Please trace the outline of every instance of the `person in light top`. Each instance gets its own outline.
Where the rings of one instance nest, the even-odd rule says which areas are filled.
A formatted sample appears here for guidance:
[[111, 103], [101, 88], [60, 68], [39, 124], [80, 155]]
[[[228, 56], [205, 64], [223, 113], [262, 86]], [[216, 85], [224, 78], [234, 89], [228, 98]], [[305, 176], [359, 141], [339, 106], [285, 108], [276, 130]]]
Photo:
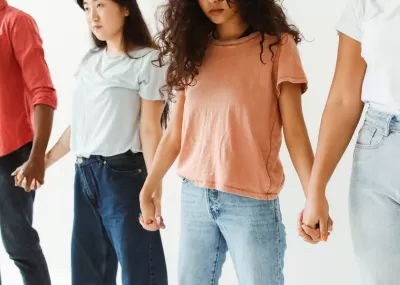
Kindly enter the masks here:
[[46, 167], [50, 166], [71, 151], [76, 157], [75, 171], [74, 218], [72, 240], [72, 285], [116, 284], [118, 262], [122, 267], [122, 285], [147, 285], [151, 284], [164, 285], [168, 284], [165, 260], [160, 233], [147, 231], [142, 228], [138, 220], [139, 206], [139, 194], [147, 174], [153, 163], [154, 154], [162, 135], [161, 121], [166, 117], [165, 101], [160, 90], [165, 83], [165, 67], [158, 59], [159, 52], [154, 44], [140, 11], [136, 0], [78, 0], [78, 4], [84, 11], [94, 39], [95, 47], [89, 50], [84, 57], [75, 74], [77, 87], [73, 95], [72, 114], [72, 122], [56, 144], [47, 154]]
[[400, 276], [400, 194], [400, 76], [400, 41], [397, 35], [400, 24], [400, 2], [379, 0], [350, 0], [337, 25], [339, 33], [339, 43], [337, 64], [334, 78], [322, 121], [316, 157], [309, 184], [307, 201], [299, 229], [308, 233], [307, 240], [311, 237], [316, 241], [322, 236], [327, 235], [327, 228], [329, 208], [325, 193], [328, 182], [348, 145], [356, 129], [366, 104], [367, 111], [357, 138], [353, 159], [353, 166], [350, 185], [349, 204], [350, 224], [354, 251], [361, 269], [361, 285], [388, 285], [399, 284]]

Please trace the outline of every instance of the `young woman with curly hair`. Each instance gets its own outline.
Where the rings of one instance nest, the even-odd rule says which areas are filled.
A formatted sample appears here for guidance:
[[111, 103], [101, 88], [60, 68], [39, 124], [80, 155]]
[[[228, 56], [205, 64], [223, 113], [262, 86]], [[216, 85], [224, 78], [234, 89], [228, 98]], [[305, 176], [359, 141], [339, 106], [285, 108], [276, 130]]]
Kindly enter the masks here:
[[283, 168], [279, 158], [282, 127], [290, 154], [304, 189], [306, 189], [313, 162], [313, 154], [302, 112], [301, 95], [307, 90], [307, 81], [296, 46], [301, 40], [298, 30], [288, 23], [281, 7], [272, 0], [235, 1], [209, 0], [172, 0], [164, 7], [163, 20], [164, 28], [159, 35], [161, 50], [160, 56], [168, 61], [166, 92], [175, 103], [169, 125], [155, 155], [152, 167], [141, 193], [142, 226], [148, 230], [158, 230], [164, 226], [160, 211], [161, 180], [179, 154], [178, 173], [183, 178], [179, 276], [179, 285], [218, 284], [227, 250], [231, 254], [240, 284], [249, 285], [271, 284], [276, 285], [284, 284], [283, 267], [286, 244], [278, 196], [284, 184]]

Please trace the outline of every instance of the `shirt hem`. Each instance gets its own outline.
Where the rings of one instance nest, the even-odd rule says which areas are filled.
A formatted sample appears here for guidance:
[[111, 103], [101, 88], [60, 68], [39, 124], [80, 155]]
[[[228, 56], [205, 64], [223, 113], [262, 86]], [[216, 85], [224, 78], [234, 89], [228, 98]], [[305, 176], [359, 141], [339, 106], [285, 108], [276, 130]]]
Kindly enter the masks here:
[[17, 143], [15, 143], [13, 147], [5, 149], [0, 151], [0, 157], [3, 157], [8, 155], [11, 154], [19, 149], [25, 145], [31, 142], [33, 142], [33, 136], [32, 134], [29, 138], [22, 140]]
[[194, 185], [200, 188], [213, 189], [224, 192], [240, 196], [258, 200], [275, 200], [278, 196], [283, 187], [283, 183], [278, 188], [268, 192], [264, 193], [257, 193], [231, 186], [225, 184], [212, 181], [207, 181], [191, 179], [191, 178], [184, 175], [177, 174], [182, 177], [183, 177], [189, 181]]

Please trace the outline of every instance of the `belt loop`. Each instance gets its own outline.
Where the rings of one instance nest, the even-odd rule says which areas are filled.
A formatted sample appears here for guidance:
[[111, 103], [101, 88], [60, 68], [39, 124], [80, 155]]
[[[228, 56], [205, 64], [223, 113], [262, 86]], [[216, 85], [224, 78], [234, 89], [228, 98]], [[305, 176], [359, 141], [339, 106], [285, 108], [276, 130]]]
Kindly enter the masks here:
[[389, 115], [388, 117], [387, 115], [385, 127], [384, 134], [386, 137], [389, 136], [390, 132], [390, 129], [391, 123], [395, 116], [393, 115]]

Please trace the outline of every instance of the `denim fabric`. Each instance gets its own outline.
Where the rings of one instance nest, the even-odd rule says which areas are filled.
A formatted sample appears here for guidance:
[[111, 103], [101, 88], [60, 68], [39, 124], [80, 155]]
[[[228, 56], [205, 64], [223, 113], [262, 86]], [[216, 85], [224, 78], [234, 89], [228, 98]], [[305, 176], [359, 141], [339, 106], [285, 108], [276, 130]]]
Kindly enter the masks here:
[[78, 158], [76, 163], [75, 194], [74, 202], [75, 206], [72, 245], [72, 285], [116, 285], [117, 266], [119, 261], [122, 271], [122, 285], [164, 285], [168, 284], [166, 266], [160, 232], [150, 232], [143, 229], [138, 220], [138, 216], [140, 212], [139, 195], [147, 174], [143, 154], [135, 154], [129, 152], [111, 157], [92, 156], [88, 159]]
[[283, 269], [286, 246], [285, 231], [280, 211], [279, 200], [257, 200], [211, 189], [199, 188], [184, 178], [182, 192], [181, 231], [179, 273], [179, 285], [217, 285], [220, 278], [227, 251], [229, 251], [233, 261], [238, 279], [241, 285], [284, 285]]
[[400, 144], [400, 117], [380, 112], [370, 107], [366, 115], [366, 119], [359, 133], [355, 150], [351, 180], [349, 203], [350, 203], [350, 222], [354, 249], [361, 271], [362, 285], [390, 285], [399, 284], [400, 276]]
[[15, 186], [14, 179], [11, 174], [16, 168], [20, 166], [28, 160], [33, 143], [29, 143], [14, 152], [0, 158], [0, 222], [1, 234], [4, 246], [9, 256], [14, 262], [21, 272], [22, 278], [25, 285], [50, 285], [51, 283], [48, 268], [40, 244], [38, 233], [32, 226], [33, 218], [33, 207], [35, 196], [35, 190], [27, 193], [21, 188]]

